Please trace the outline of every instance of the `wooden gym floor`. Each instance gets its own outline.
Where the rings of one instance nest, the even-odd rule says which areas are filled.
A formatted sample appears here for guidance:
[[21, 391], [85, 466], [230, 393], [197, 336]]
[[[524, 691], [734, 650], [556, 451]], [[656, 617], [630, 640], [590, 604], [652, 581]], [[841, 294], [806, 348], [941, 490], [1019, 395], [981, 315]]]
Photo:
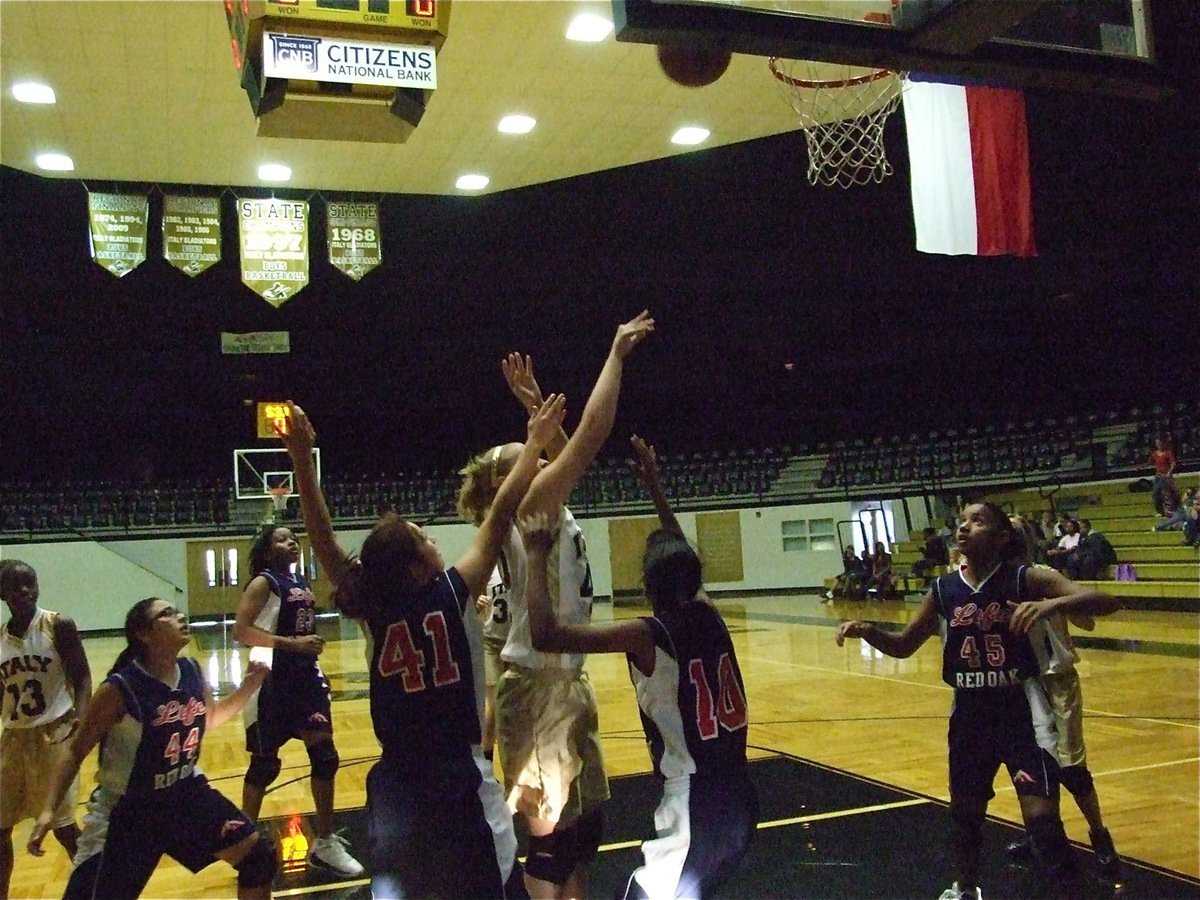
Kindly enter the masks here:
[[[822, 604], [817, 596], [719, 598], [736, 644], [750, 700], [753, 770], [763, 808], [761, 828], [740, 874], [721, 892], [728, 897], [934, 897], [953, 880], [945, 847], [946, 725], [951, 693], [940, 681], [940, 645], [933, 639], [909, 660], [889, 660], [856, 640], [838, 649], [832, 631], [844, 617], [902, 624], [917, 607], [897, 601]], [[1127, 864], [1121, 897], [1200, 897], [1200, 634], [1195, 613], [1124, 611], [1100, 621], [1096, 632], [1079, 637], [1089, 758], [1107, 823]], [[610, 897], [638, 860], [637, 841], [649, 835], [656, 792], [646, 777], [649, 767], [633, 694], [621, 656], [592, 656], [587, 665], [599, 698], [606, 763], [614, 780], [604, 845], [593, 868], [591, 896]], [[353, 842], [361, 835], [365, 777], [378, 752], [370, 727], [363, 643], [354, 624], [334, 619], [322, 623], [328, 642], [321, 662], [333, 685], [335, 734], [343, 763], [337, 779], [339, 822]], [[1019, 814], [1013, 790], [1001, 773], [987, 831], [982, 886], [987, 897], [1029, 895], [1031, 875], [1005, 864], [1002, 846], [1015, 835]], [[284, 770], [264, 803], [263, 816], [278, 832], [304, 828], [312, 808], [304, 749], [294, 741], [283, 752]], [[59, 897], [70, 869], [66, 857], [51, 839], [41, 861], [23, 853], [29, 822], [15, 828], [16, 857], [12, 897]], [[220, 862], [195, 876], [165, 858], [145, 892], [151, 898], [234, 898], [235, 874]], [[201, 767], [223, 792], [238, 803], [246, 760], [241, 725], [235, 721], [206, 735]], [[246, 661], [225, 627], [195, 628], [193, 653], [213, 681], [227, 688]], [[340, 882], [301, 870], [278, 878], [275, 896], [369, 896], [364, 881]], [[92, 637], [84, 640], [97, 684], [121, 646], [120, 638]], [[1065, 792], [1062, 809], [1069, 836], [1086, 849], [1088, 828]], [[596, 619], [642, 614], [643, 608], [597, 604]], [[84, 766], [83, 777], [90, 790], [95, 768], [94, 755]], [[1112, 890], [1093, 884], [1095, 896], [1112, 896]], [[1092, 856], [1083, 848], [1078, 857], [1088, 867]]]

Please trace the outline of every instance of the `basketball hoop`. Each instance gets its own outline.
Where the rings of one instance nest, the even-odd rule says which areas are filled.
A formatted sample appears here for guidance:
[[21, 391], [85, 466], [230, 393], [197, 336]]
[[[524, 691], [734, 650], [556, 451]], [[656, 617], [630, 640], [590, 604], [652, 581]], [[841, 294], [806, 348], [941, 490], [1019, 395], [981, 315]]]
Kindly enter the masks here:
[[287, 508], [287, 502], [290, 495], [290, 491], [286, 483], [268, 488], [273, 506], [275, 522], [279, 522], [283, 518]]
[[773, 57], [768, 60], [769, 69], [784, 90], [805, 134], [809, 161], [807, 175], [809, 183], [843, 187], [879, 183], [894, 171], [887, 159], [883, 139], [886, 120], [896, 109], [901, 98], [902, 74], [895, 71], [790, 60]]

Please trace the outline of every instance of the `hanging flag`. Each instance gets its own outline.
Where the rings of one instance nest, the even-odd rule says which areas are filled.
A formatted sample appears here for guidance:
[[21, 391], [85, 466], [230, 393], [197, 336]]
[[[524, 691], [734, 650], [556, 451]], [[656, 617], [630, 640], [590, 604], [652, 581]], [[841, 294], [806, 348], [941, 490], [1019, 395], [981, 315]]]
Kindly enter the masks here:
[[163, 195], [163, 256], [170, 264], [193, 277], [221, 260], [221, 245], [220, 203], [218, 197], [204, 197]]
[[307, 285], [309, 277], [308, 236], [308, 201], [272, 199], [240, 199], [237, 204], [239, 229], [242, 282], [272, 305], [279, 307]]
[[1036, 256], [1032, 216], [1028, 138], [1023, 94], [1018, 91], [981, 86], [945, 84], [920, 80], [921, 76], [911, 75], [902, 94], [910, 160], [912, 200], [918, 252], [945, 254]]
[[357, 281], [381, 263], [379, 210], [378, 203], [350, 202], [329, 202], [327, 206], [327, 241], [330, 265]]
[[90, 246], [92, 258], [101, 266], [120, 279], [146, 260], [148, 220], [148, 200], [146, 196], [88, 192], [88, 202]]

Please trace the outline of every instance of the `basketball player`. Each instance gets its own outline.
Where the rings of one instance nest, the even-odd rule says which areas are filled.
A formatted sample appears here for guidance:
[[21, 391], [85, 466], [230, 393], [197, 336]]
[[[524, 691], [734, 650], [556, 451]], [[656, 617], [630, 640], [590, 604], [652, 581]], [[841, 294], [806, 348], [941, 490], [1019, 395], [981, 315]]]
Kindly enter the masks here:
[[[434, 542], [417, 526], [392, 512], [382, 517], [363, 542], [360, 559], [353, 563], [337, 543], [311, 458], [316, 433], [301, 408], [291, 406], [291, 426], [283, 439], [293, 461], [305, 524], [316, 553], [337, 587], [333, 600], [344, 615], [367, 622], [372, 638], [370, 702], [373, 726], [383, 754], [367, 778], [367, 808], [373, 895], [380, 898], [425, 896], [487, 898], [520, 896], [505, 889], [506, 876], [522, 884], [511, 817], [499, 793], [480, 792], [484, 779], [480, 723], [482, 634], [473, 599], [484, 590], [520, 500], [534, 475], [541, 450], [561, 424], [565, 401], [551, 396], [529, 420], [527, 441], [465, 554], [447, 570]], [[502, 844], [509, 872], [499, 858]]]
[[[0, 899], [8, 897], [14, 861], [12, 830], [22, 819], [36, 817], [42, 810], [52, 774], [64, 754], [67, 740], [73, 735], [87, 711], [92, 689], [90, 669], [75, 623], [70, 618], [39, 607], [39, 585], [35, 570], [27, 563], [16, 559], [0, 562], [0, 593], [11, 614], [0, 635], [0, 688], [3, 692], [3, 732], [0, 741]], [[75, 857], [79, 833], [74, 808], [78, 801], [78, 782], [67, 789], [50, 822], [55, 836], [71, 858]]]
[[1039, 667], [1029, 636], [1032, 627], [1053, 614], [1109, 614], [1119, 606], [1115, 598], [1075, 584], [1056, 572], [1008, 563], [1003, 556], [1014, 530], [1006, 513], [992, 503], [966, 506], [957, 531], [957, 543], [965, 559], [958, 571], [936, 579], [913, 620], [899, 635], [859, 621], [844, 622], [835, 633], [839, 647], [846, 638], [859, 638], [891, 657], [908, 658], [939, 629], [944, 637], [942, 678], [955, 689], [949, 731], [951, 844], [956, 876], [955, 884], [942, 894], [942, 900], [977, 899], [982, 827], [996, 772], [1002, 762], [1008, 768], [1036, 857], [1056, 882], [1068, 878], [1072, 870], [1070, 849], [1058, 811], [1058, 786], [1055, 760], [1039, 746], [1035, 734], [1034, 707], [1047, 708], [1047, 701], [1037, 678]]
[[234, 717], [266, 675], [266, 666], [252, 661], [242, 686], [216, 703], [195, 660], [177, 655], [190, 641], [186, 618], [166, 601], [152, 596], [135, 604], [124, 619], [127, 644], [93, 698], [81, 726], [53, 774], [47, 799], [28, 840], [29, 853], [42, 856], [42, 841], [83, 760], [97, 744], [101, 745], [97, 787], [89, 802], [74, 869], [63, 897], [132, 900], [140, 895], [164, 852], [195, 873], [219, 858], [237, 869], [239, 898], [268, 898], [277, 864], [275, 848], [233, 804], [208, 783], [198, 764], [205, 729]]
[[[1076, 667], [1078, 656], [1072, 641], [1068, 622], [1090, 632], [1096, 625], [1090, 616], [1053, 614], [1044, 619], [1045, 629], [1041, 639], [1033, 641], [1033, 649], [1038, 659], [1041, 681], [1053, 713], [1056, 738], [1054, 752], [1058, 765], [1058, 781], [1070, 792], [1089, 825], [1089, 836], [1101, 876], [1115, 882], [1120, 880], [1120, 859], [1102, 817], [1099, 800], [1089, 768], [1083, 734], [1083, 707], [1080, 680]], [[1030, 523], [1019, 515], [1012, 518], [1015, 531], [1012, 559], [1019, 564], [1029, 565], [1037, 544], [1037, 537]], [[1032, 860], [1033, 850], [1029, 837], [1025, 837], [1007, 847], [1010, 856], [1021, 861]]]
[[663, 784], [663, 794], [654, 817], [658, 837], [642, 844], [644, 864], [629, 877], [626, 898], [703, 898], [719, 888], [732, 874], [746, 852], [757, 823], [757, 799], [745, 766], [748, 702], [734, 647], [722, 617], [703, 595], [700, 560], [682, 534], [659, 483], [653, 449], [636, 436], [632, 439], [640, 478], [655, 503], [663, 527], [647, 537], [643, 568], [644, 584], [654, 615], [606, 625], [561, 623], [552, 610], [547, 585], [547, 556], [555, 530], [544, 513], [521, 521], [529, 565], [527, 597], [534, 646], [541, 651], [588, 653], [625, 652], [654, 766]]
[[311, 767], [310, 785], [315, 807], [314, 829], [316, 836], [309, 851], [308, 864], [351, 879], [362, 874], [363, 867], [348, 851], [345, 839], [333, 832], [334, 780], [340, 761], [333, 739], [329, 687], [317, 661], [325, 642], [316, 632], [316, 602], [303, 574], [299, 544], [289, 528], [269, 525], [260, 530], [248, 554], [252, 576], [239, 602], [232, 636], [251, 649], [250, 658], [268, 664], [271, 672], [246, 708], [246, 746], [252, 757], [243, 783], [243, 812], [253, 821], [257, 821], [265, 793], [280, 771], [279, 747], [294, 737], [304, 741]]
[[[581, 897], [586, 895], [587, 869], [599, 845], [602, 832], [602, 803], [610, 797], [599, 740], [596, 697], [583, 667], [585, 655], [540, 653], [533, 648], [524, 591], [526, 562], [519, 532], [513, 527], [502, 548], [512, 581], [509, 588], [510, 629], [502, 654], [505, 667], [496, 688], [497, 744], [510, 807], [525, 818], [531, 837], [525, 868], [527, 887], [535, 899]], [[537, 474], [521, 507], [528, 513], [540, 511], [554, 516], [560, 524], [551, 554], [551, 591], [555, 609], [569, 622], [587, 622], [590, 618], [593, 592], [583, 533], [564, 503], [608, 437], [614, 421], [626, 356], [654, 329], [654, 322], [645, 311], [617, 329], [607, 360], [586, 405], [579, 427], [551, 462]], [[488, 486], [502, 484], [521, 445], [508, 443], [485, 453], [486, 466], [467, 478], [483, 484], [479, 496], [486, 502]], [[510, 356], [504, 375], [522, 403], [530, 403], [515, 386]]]

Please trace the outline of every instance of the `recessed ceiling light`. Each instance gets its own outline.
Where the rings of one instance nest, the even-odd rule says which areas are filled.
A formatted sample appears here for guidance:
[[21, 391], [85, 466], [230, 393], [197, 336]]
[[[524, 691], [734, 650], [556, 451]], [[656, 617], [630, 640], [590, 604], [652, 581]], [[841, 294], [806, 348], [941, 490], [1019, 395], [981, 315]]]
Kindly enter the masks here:
[[291, 179], [292, 171], [288, 166], [279, 164], [264, 164], [259, 166], [258, 171], [258, 176], [260, 180], [267, 181], [287, 181]]
[[603, 16], [592, 13], [583, 13], [576, 16], [571, 22], [566, 33], [566, 39], [583, 42], [599, 42], [604, 40], [613, 29], [611, 21]]
[[696, 145], [706, 140], [710, 135], [710, 130], [701, 127], [688, 126], [678, 129], [671, 138], [671, 142], [678, 145]]
[[509, 115], [502, 118], [497, 126], [497, 130], [502, 133], [513, 134], [525, 134], [530, 132], [536, 124], [536, 120], [531, 117], [523, 115]]
[[36, 164], [40, 169], [48, 171], [74, 171], [74, 166], [73, 161], [70, 157], [63, 154], [51, 153], [39, 154], [35, 159]]
[[14, 84], [12, 88], [12, 96], [19, 102], [33, 104], [53, 104], [57, 101], [55, 93], [51, 87], [38, 83], [28, 82]]
[[489, 177], [479, 174], [465, 174], [458, 178], [455, 185], [457, 189], [466, 191], [481, 190], [489, 184]]

